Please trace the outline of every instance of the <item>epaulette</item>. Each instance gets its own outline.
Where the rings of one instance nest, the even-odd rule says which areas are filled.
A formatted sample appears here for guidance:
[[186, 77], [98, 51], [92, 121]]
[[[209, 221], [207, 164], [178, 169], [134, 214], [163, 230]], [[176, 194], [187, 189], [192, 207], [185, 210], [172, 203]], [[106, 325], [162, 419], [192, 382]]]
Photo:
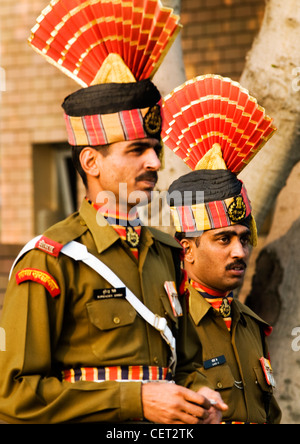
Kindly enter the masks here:
[[147, 227], [147, 228], [151, 233], [154, 238], [160, 242], [167, 245], [168, 246], [178, 249], [182, 249], [182, 246], [177, 241], [177, 240], [170, 235], [152, 227]]
[[[65, 245], [81, 236], [88, 229], [86, 225], [79, 222], [80, 217], [77, 212], [66, 219], [54, 225], [43, 234], [34, 238], [27, 243], [20, 252], [14, 262], [10, 272], [9, 279], [10, 279], [13, 269], [22, 257], [30, 251], [36, 249], [54, 257], [59, 257], [61, 250]], [[66, 224], [68, 228], [66, 231]]]
[[44, 236], [52, 241], [60, 244], [65, 245], [71, 241], [76, 239], [80, 237], [83, 233], [87, 231], [88, 229], [86, 224], [81, 217], [78, 212], [76, 212], [64, 220], [59, 222], [48, 229], [44, 232]]
[[239, 300], [235, 300], [240, 310], [243, 314], [247, 315], [256, 321], [262, 328], [266, 336], [270, 336], [270, 335], [272, 332], [273, 328], [265, 321], [254, 312], [247, 306], [246, 305], [241, 303]]
[[60, 252], [64, 245], [60, 243], [56, 242], [51, 239], [50, 239], [45, 236], [41, 236], [39, 240], [36, 243], [34, 248], [38, 249], [52, 256], [57, 257], [59, 256]]

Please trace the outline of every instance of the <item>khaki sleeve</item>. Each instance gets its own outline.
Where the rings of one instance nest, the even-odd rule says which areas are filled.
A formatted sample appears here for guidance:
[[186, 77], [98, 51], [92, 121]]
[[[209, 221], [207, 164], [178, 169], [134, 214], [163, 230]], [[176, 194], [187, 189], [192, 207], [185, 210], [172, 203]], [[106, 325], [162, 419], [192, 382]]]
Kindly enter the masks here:
[[[141, 392], [141, 382], [129, 382], [121, 383], [110, 381], [101, 383], [89, 382], [83, 382], [69, 383], [60, 381], [55, 375], [53, 352], [60, 336], [63, 332], [64, 302], [66, 291], [62, 272], [59, 268], [57, 259], [36, 251], [32, 251], [25, 256], [16, 267], [9, 284], [5, 298], [1, 324], [1, 328], [5, 330], [6, 342], [5, 351], [0, 351], [0, 419], [9, 423], [41, 423], [45, 424], [71, 422], [123, 422], [128, 420], [142, 417]], [[28, 267], [35, 267], [36, 263], [41, 270], [51, 273], [56, 269], [55, 278], [59, 285], [61, 293], [56, 299], [52, 297], [43, 285], [29, 281], [16, 285], [16, 272]]]

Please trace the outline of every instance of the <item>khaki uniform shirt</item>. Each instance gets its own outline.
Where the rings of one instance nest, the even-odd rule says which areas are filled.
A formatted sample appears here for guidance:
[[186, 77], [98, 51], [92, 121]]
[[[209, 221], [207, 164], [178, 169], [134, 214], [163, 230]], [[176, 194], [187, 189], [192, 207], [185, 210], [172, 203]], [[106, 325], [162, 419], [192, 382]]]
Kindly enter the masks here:
[[[1, 326], [6, 334], [6, 351], [0, 351], [0, 419], [13, 423], [59, 423], [72, 421], [77, 422], [122, 422], [143, 417], [141, 398], [141, 382], [126, 382], [106, 381], [101, 383], [82, 381], [73, 383], [62, 381], [60, 376], [62, 370], [86, 367], [137, 365], [168, 367], [170, 355], [170, 349], [157, 330], [143, 320], [124, 298], [95, 299], [98, 289], [112, 288], [101, 276], [81, 262], [77, 262], [62, 254], [56, 257], [34, 248], [17, 263], [12, 275], [5, 298]], [[194, 327], [187, 316], [176, 318], [173, 314], [164, 286], [165, 281], [176, 281], [172, 249], [179, 253], [179, 244], [169, 236], [154, 229], [142, 228], [138, 262], [113, 228], [106, 223], [102, 216], [96, 221], [96, 210], [84, 200], [80, 211], [47, 231], [44, 236], [63, 245], [73, 240], [83, 243], [91, 253], [108, 265], [134, 294], [154, 313], [166, 318], [172, 331], [185, 331], [189, 335], [189, 329]], [[53, 298], [43, 285], [32, 281], [16, 282], [17, 273], [28, 268], [47, 272], [57, 283], [61, 293]], [[190, 346], [180, 333], [179, 350], [182, 361], [178, 365], [182, 382], [193, 369], [191, 362], [196, 349]], [[184, 311], [186, 304], [181, 300]]]
[[[190, 286], [190, 315], [196, 327], [198, 338], [198, 355], [196, 359], [199, 364], [198, 370], [203, 376], [204, 385], [208, 385], [213, 389], [219, 391], [224, 401], [229, 407], [224, 416], [223, 421], [231, 421], [257, 423], [267, 423], [265, 404], [269, 398], [269, 422], [274, 423], [280, 422], [281, 412], [274, 398], [272, 386], [268, 385], [259, 360], [263, 357], [267, 357], [267, 353], [264, 334], [260, 333], [269, 326], [246, 306], [234, 299], [231, 305], [232, 311], [232, 323], [231, 332], [229, 332], [222, 317], [203, 297], [199, 292]], [[225, 357], [226, 362], [221, 364], [224, 360], [221, 356]], [[216, 362], [213, 358], [220, 358]], [[220, 365], [213, 365], [219, 361]]]

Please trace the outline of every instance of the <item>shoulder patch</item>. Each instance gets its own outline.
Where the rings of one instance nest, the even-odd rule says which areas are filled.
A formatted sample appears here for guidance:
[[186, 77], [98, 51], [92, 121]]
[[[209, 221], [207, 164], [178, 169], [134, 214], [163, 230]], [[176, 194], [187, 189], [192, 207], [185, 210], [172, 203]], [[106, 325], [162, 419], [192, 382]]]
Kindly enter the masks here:
[[57, 296], [61, 293], [60, 289], [55, 279], [48, 273], [37, 269], [28, 268], [22, 270], [16, 274], [16, 279], [18, 286], [22, 283], [27, 281], [31, 281], [35, 282], [44, 286], [53, 298]]
[[44, 236], [42, 236], [38, 241], [34, 247], [49, 254], [52, 256], [57, 257], [59, 256], [60, 252], [63, 247], [63, 245], [48, 238]]

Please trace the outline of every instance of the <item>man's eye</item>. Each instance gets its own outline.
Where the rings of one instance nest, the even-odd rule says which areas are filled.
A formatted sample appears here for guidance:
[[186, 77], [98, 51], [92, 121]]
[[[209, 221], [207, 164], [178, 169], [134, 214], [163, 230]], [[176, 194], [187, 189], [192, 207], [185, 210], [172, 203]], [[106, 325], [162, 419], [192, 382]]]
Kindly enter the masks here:
[[137, 146], [133, 148], [132, 148], [130, 152], [137, 155], [141, 155], [143, 153], [144, 149], [144, 148]]
[[241, 241], [242, 245], [246, 246], [249, 245], [250, 241], [250, 236], [246, 235], [248, 236], [246, 236], [242, 238], [241, 237]]
[[228, 236], [224, 236], [219, 239], [221, 242], [221, 243], [225, 243], [223, 244], [228, 243], [230, 242], [230, 238]]

